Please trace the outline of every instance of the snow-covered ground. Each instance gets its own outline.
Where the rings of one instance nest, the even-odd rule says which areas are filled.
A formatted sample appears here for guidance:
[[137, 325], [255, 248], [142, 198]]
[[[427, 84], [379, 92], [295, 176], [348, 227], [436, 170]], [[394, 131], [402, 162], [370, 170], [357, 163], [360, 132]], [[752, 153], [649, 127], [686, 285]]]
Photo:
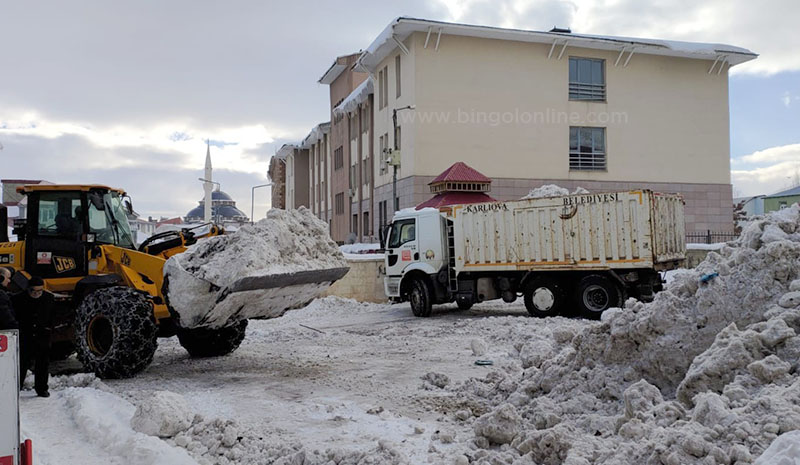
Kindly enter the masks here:
[[[452, 305], [435, 307], [431, 318], [414, 318], [407, 304], [364, 304], [329, 296], [275, 320], [252, 321], [243, 345], [229, 357], [190, 360], [174, 338], [163, 340], [152, 365], [134, 379], [102, 381], [80, 374], [53, 379], [51, 399], [34, 398], [28, 390], [22, 398], [22, 425], [25, 435], [34, 439], [39, 463], [203, 463], [267, 463], [317, 465], [401, 464], [560, 465], [625, 464], [796, 465], [800, 458], [800, 213], [797, 206], [748, 224], [740, 239], [711, 252], [697, 268], [671, 274], [666, 288], [649, 304], [628, 300], [623, 309], [609, 309], [599, 322], [565, 318], [530, 319], [521, 303], [489, 302], [461, 312]], [[59, 369], [74, 370], [75, 360], [67, 360]]]
[[[470, 426], [452, 416], [470, 402], [458, 393], [436, 387], [422, 379], [428, 372], [446, 375], [449, 385], [488, 375], [492, 370], [518, 359], [516, 345], [541, 333], [563, 330], [573, 332], [598, 323], [574, 319], [558, 318], [543, 320], [528, 317], [521, 300], [513, 304], [483, 303], [468, 311], [460, 311], [453, 305], [436, 307], [430, 319], [413, 318], [408, 304], [366, 304], [328, 296], [278, 319], [250, 322], [247, 337], [240, 348], [230, 356], [211, 359], [190, 359], [174, 338], [162, 339], [153, 364], [134, 379], [100, 381], [84, 373], [53, 378], [50, 399], [36, 398], [31, 391], [23, 391], [21, 405], [23, 435], [34, 439], [38, 464], [184, 463], [186, 449], [175, 442], [199, 451], [221, 444], [215, 436], [219, 424], [235, 420], [234, 428], [247, 444], [231, 455], [241, 454], [233, 463], [262, 463], [295, 453], [292, 445], [308, 453], [338, 450], [341, 456], [398, 454], [411, 463], [427, 463], [429, 457], [440, 457], [473, 434]], [[136, 406], [150, 403], [156, 391], [169, 391], [183, 395], [196, 417], [194, 434], [163, 440], [134, 431], [130, 425]], [[74, 358], [58, 364], [55, 368], [67, 373], [79, 368]], [[495, 366], [477, 366], [477, 359], [493, 360]], [[160, 462], [152, 457], [160, 456], [175, 460]], [[219, 446], [226, 454], [233, 449]]]

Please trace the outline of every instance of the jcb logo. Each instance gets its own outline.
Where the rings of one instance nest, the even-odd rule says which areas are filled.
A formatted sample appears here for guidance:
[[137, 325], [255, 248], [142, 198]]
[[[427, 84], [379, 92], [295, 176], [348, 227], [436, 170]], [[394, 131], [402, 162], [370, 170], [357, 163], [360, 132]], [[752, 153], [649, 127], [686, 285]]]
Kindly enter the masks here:
[[53, 264], [57, 273], [62, 273], [76, 269], [76, 263], [73, 257], [65, 257], [53, 256], [52, 259]]

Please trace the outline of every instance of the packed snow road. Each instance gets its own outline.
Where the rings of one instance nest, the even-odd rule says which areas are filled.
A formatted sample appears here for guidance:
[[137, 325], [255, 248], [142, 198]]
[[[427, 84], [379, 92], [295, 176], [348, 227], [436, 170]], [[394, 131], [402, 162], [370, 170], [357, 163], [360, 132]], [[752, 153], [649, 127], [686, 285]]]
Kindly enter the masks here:
[[[189, 454], [200, 463], [267, 463], [282, 457], [333, 451], [338, 458], [357, 460], [373, 457], [381, 461], [439, 462], [460, 442], [472, 436], [472, 428], [453, 415], [471, 407], [469, 398], [441, 388], [483, 376], [508, 364], [518, 364], [518, 348], [525, 342], [547, 332], [563, 330], [572, 333], [595, 322], [562, 318], [543, 319], [529, 318], [521, 300], [513, 304], [486, 303], [464, 312], [453, 306], [436, 307], [432, 318], [414, 318], [408, 305], [369, 304], [329, 297], [274, 320], [249, 322], [248, 335], [239, 350], [226, 358], [190, 359], [174, 338], [162, 340], [151, 367], [133, 379], [100, 381], [89, 375], [69, 375], [53, 378], [51, 399], [41, 399], [22, 392], [22, 430], [36, 442], [39, 463], [125, 463], [135, 459], [140, 463], [161, 463], [165, 453], [192, 463]], [[198, 414], [192, 432], [162, 440], [134, 431], [129, 424], [137, 406], [147, 406], [156, 391], [169, 391], [184, 396], [191, 414]], [[215, 435], [224, 433], [226, 425], [241, 440], [233, 447], [225, 446]], [[76, 368], [75, 360], [60, 364], [62, 371]], [[478, 360], [492, 360], [492, 366], [475, 365]]]

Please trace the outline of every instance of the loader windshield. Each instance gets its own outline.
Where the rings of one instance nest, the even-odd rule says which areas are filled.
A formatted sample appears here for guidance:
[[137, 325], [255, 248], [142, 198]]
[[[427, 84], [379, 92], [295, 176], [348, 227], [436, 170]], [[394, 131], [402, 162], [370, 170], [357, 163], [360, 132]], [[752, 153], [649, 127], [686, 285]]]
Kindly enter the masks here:
[[112, 244], [127, 248], [133, 248], [134, 244], [127, 216], [121, 198], [116, 192], [106, 193], [92, 192], [89, 196], [96, 196], [89, 203], [89, 232], [95, 234], [95, 242], [104, 243]]

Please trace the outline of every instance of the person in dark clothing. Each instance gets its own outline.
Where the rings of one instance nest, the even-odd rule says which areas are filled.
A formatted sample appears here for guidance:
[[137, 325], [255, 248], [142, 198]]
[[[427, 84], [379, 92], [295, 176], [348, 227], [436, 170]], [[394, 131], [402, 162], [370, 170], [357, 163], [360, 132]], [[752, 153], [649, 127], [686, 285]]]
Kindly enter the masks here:
[[12, 301], [20, 331], [20, 390], [32, 362], [34, 362], [35, 390], [39, 397], [49, 397], [48, 379], [49, 375], [49, 356], [54, 298], [52, 294], [44, 290], [44, 281], [38, 277], [31, 277], [26, 290], [13, 296]]
[[13, 310], [10, 296], [7, 289], [11, 279], [11, 272], [6, 268], [0, 267], [0, 330], [11, 329], [20, 329]]

